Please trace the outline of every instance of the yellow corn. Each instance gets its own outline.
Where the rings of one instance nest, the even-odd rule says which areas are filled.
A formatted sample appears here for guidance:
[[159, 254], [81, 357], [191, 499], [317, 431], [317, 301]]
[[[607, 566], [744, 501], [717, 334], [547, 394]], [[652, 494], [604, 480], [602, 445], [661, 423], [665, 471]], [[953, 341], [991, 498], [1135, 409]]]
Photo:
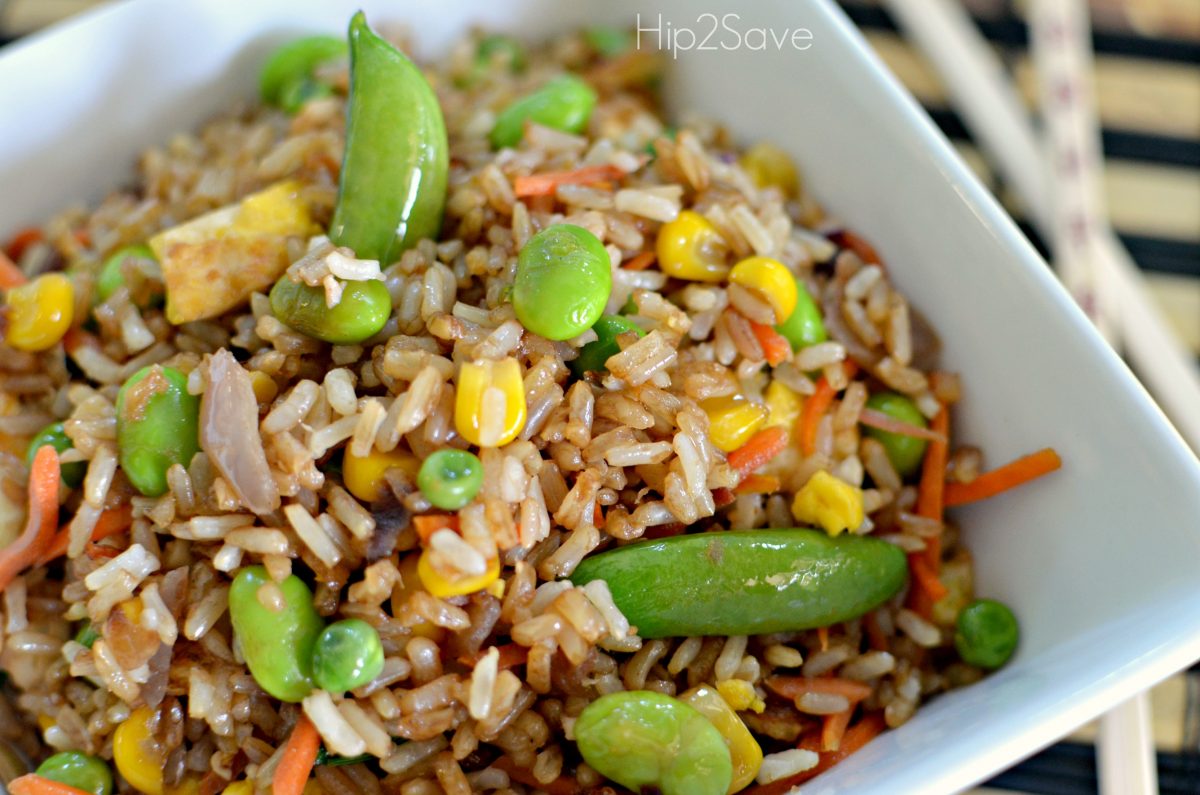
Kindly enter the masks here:
[[200, 784], [198, 780], [194, 778], [186, 778], [178, 784], [174, 785], [164, 785], [163, 790], [163, 795], [200, 795]]
[[71, 281], [63, 273], [47, 273], [28, 283], [9, 289], [7, 296], [8, 307], [6, 341], [12, 347], [20, 350], [34, 352], [45, 350], [59, 342], [71, 326], [74, 313], [74, 290]]
[[385, 453], [373, 449], [365, 456], [355, 456], [347, 448], [343, 460], [343, 481], [347, 490], [356, 497], [365, 502], [373, 502], [382, 498], [387, 492], [386, 471], [393, 468], [398, 468], [406, 472], [415, 480], [420, 467], [420, 461], [412, 454], [402, 449], [398, 449]]
[[748, 710], [761, 714], [765, 709], [765, 702], [758, 695], [752, 683], [739, 679], [732, 679], [719, 682], [716, 686], [719, 693], [731, 709], [739, 711]]
[[[393, 616], [399, 616], [412, 595], [419, 591], [425, 591], [418, 570], [420, 555], [413, 553], [402, 557], [398, 566], [402, 580], [393, 589], [391, 598], [392, 612]], [[415, 636], [427, 638], [439, 642], [443, 639], [444, 630], [428, 621], [422, 621], [410, 627], [411, 631]]]
[[707, 399], [701, 402], [700, 407], [708, 414], [710, 439], [717, 448], [727, 453], [739, 448], [758, 430], [762, 427], [769, 414], [768, 408], [760, 404], [751, 402], [739, 395]]
[[725, 243], [717, 229], [703, 216], [696, 212], [686, 210], [679, 213], [675, 220], [665, 224], [659, 232], [656, 245], [658, 262], [661, 270], [669, 276], [690, 281], [719, 282], [725, 278], [730, 269], [724, 263]]
[[134, 711], [115, 731], [112, 738], [113, 758], [118, 771], [127, 782], [144, 795], [164, 795], [162, 759], [146, 750], [144, 743], [151, 738], [152, 731], [150, 724], [154, 716], [154, 711], [146, 706]]
[[520, 366], [515, 358], [509, 357], [499, 361], [482, 360], [462, 364], [459, 374], [455, 405], [455, 422], [458, 433], [471, 443], [483, 447], [500, 447], [514, 440], [524, 427], [526, 419], [526, 401]]
[[864, 517], [862, 490], [844, 482], [824, 471], [817, 471], [796, 495], [792, 507], [793, 516], [801, 523], [820, 526], [831, 536], [835, 536], [846, 530], [852, 530], [862, 525]]
[[802, 399], [800, 395], [779, 381], [773, 379], [764, 392], [764, 400], [769, 411], [769, 415], [764, 427], [782, 426], [791, 431], [800, 415], [802, 407]]
[[799, 187], [799, 179], [797, 171], [790, 157], [779, 148], [769, 143], [762, 142], [752, 147], [738, 160], [741, 166], [758, 188], [777, 187], [787, 196], [795, 196]]
[[728, 793], [738, 792], [754, 780], [763, 761], [762, 750], [743, 722], [715, 688], [702, 684], [686, 693], [680, 698], [705, 716], [721, 734], [730, 752], [733, 774]]
[[250, 379], [252, 387], [256, 400], [261, 404], [270, 402], [278, 395], [278, 386], [272, 378], [261, 371], [255, 370], [250, 372]]
[[744, 259], [737, 263], [729, 274], [729, 281], [756, 292], [770, 304], [774, 312], [776, 323], [781, 323], [788, 319], [795, 309], [798, 299], [798, 291], [794, 276], [782, 263], [769, 257], [756, 256]]
[[254, 786], [249, 780], [243, 780], [232, 783], [224, 789], [222, 795], [254, 795]]
[[304, 184], [294, 180], [288, 180], [271, 186], [242, 200], [233, 221], [232, 228], [237, 231], [284, 236], [313, 231], [315, 227], [311, 217], [307, 203], [303, 198]]
[[422, 584], [431, 595], [440, 598], [471, 594], [487, 588], [498, 579], [500, 571], [499, 557], [495, 556], [487, 561], [488, 568], [483, 575], [464, 575], [454, 576], [438, 568], [431, 559], [432, 550], [426, 549], [421, 553], [418, 563], [418, 575]]

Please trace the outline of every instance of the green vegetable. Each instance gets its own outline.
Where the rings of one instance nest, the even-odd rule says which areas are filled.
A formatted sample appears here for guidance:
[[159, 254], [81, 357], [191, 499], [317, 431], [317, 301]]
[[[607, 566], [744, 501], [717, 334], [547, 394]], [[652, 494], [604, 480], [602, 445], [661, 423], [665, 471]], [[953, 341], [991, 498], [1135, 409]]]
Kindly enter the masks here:
[[434, 506], [446, 510], [457, 510], [468, 504], [478, 492], [483, 482], [483, 469], [480, 460], [470, 452], [454, 449], [442, 449], [431, 454], [421, 465], [417, 479], [418, 488]]
[[955, 645], [963, 661], [987, 669], [996, 669], [1005, 664], [1015, 651], [1019, 637], [1018, 623], [1012, 611], [1005, 604], [989, 599], [978, 599], [966, 606], [958, 616], [955, 637]]
[[601, 315], [611, 293], [612, 281], [610, 258], [603, 245], [590, 231], [571, 224], [556, 224], [538, 233], [528, 240], [519, 253], [512, 298], [513, 306], [518, 320], [529, 330], [550, 340], [565, 340], [575, 337], [592, 326]]
[[526, 58], [524, 49], [520, 42], [513, 38], [502, 34], [487, 35], [479, 42], [476, 54], [475, 64], [478, 71], [490, 70], [495, 62], [506, 66], [513, 73], [522, 72], [526, 66]]
[[41, 777], [64, 784], [94, 795], [110, 795], [114, 790], [114, 786], [112, 774], [107, 764], [99, 758], [75, 751], [56, 753], [44, 761], [35, 772]]
[[316, 96], [315, 89], [302, 87], [320, 85], [313, 77], [314, 72], [321, 64], [345, 57], [348, 49], [346, 41], [338, 37], [327, 35], [312, 35], [289, 42], [276, 49], [264, 64], [260, 77], [260, 93], [264, 103], [280, 107], [289, 113], [296, 113], [305, 100]]
[[92, 648], [95, 641], [99, 638], [99, 634], [94, 627], [89, 619], [85, 619], [79, 629], [74, 639], [78, 643], [88, 648]]
[[349, 30], [351, 62], [346, 141], [337, 203], [330, 227], [330, 237], [336, 244], [352, 248], [360, 258], [378, 260], [385, 266], [399, 259], [401, 253], [421, 239], [438, 237], [446, 197], [449, 147], [446, 129], [436, 95], [417, 67], [397, 49], [371, 30], [362, 11], [352, 18]]
[[341, 693], [355, 689], [372, 681], [382, 670], [384, 659], [383, 647], [377, 631], [369, 624], [359, 619], [347, 619], [330, 624], [317, 638], [313, 650], [312, 667], [314, 680], [318, 687], [332, 693]]
[[107, 300], [116, 289], [124, 284], [124, 275], [122, 271], [122, 264], [128, 258], [135, 258], [153, 260], [157, 259], [151, 249], [145, 243], [121, 248], [106, 259], [99, 272], [95, 288], [95, 303], [101, 303]]
[[579, 716], [574, 727], [577, 746], [587, 764], [606, 777], [635, 792], [654, 787], [664, 795], [725, 795], [732, 781], [732, 764], [730, 752], [720, 732], [697, 710], [678, 699], [652, 691], [627, 691], [607, 694], [588, 705]]
[[279, 106], [290, 115], [298, 113], [308, 101], [329, 96], [334, 93], [332, 88], [327, 84], [310, 78], [305, 78], [287, 84], [279, 97]]
[[578, 357], [570, 362], [569, 366], [576, 375], [580, 377], [587, 371], [605, 371], [608, 358], [620, 352], [617, 337], [628, 332], [633, 332], [640, 338], [646, 333], [632, 321], [621, 315], [603, 315], [591, 328], [597, 333], [598, 339], [584, 345], [580, 350]]
[[[32, 439], [27, 450], [27, 464], [31, 466], [36, 453], [42, 446], [49, 445], [60, 453], [73, 448], [73, 444], [71, 440], [65, 433], [63, 422], [55, 422], [42, 428]], [[86, 462], [74, 462], [61, 465], [61, 480], [69, 487], [74, 488], [80, 485], [85, 477], [87, 466]]]
[[229, 611], [234, 631], [247, 665], [256, 682], [271, 696], [287, 702], [299, 702], [313, 690], [313, 654], [317, 639], [323, 629], [323, 622], [313, 605], [313, 595], [306, 584], [295, 575], [291, 575], [278, 585], [284, 597], [283, 609], [275, 613], [258, 601], [258, 590], [270, 580], [263, 566], [252, 566], [240, 570], [233, 582], [228, 595]]
[[497, 149], [516, 146], [523, 138], [526, 121], [570, 133], [579, 133], [585, 130], [597, 98], [595, 91], [582, 79], [574, 75], [566, 74], [553, 79], [528, 95], [516, 100], [499, 113], [490, 135], [491, 145]]
[[332, 766], [330, 767], [353, 765], [364, 763], [377, 758], [373, 754], [367, 753], [358, 756], [350, 757], [346, 757], [330, 754], [323, 744], [319, 746], [316, 760], [314, 764], [318, 766]]
[[634, 38], [630, 31], [622, 28], [604, 27], [595, 27], [585, 31], [584, 38], [587, 44], [600, 55], [607, 58], [611, 58], [622, 54], [631, 48], [635, 43]]
[[[877, 439], [882, 443], [895, 470], [902, 476], [912, 475], [920, 467], [928, 442], [924, 439], [891, 432], [867, 426], [864, 431], [867, 435]], [[866, 406], [899, 421], [923, 428], [927, 427], [927, 421], [913, 401], [901, 394], [890, 392], [876, 393], [868, 399]]]
[[822, 318], [821, 311], [802, 280], [796, 278], [797, 296], [797, 304], [791, 315], [782, 323], [776, 326], [776, 330], [790, 342], [793, 351], [827, 340], [827, 333]]
[[177, 462], [186, 468], [199, 448], [198, 431], [199, 397], [187, 393], [187, 376], [176, 369], [159, 365], [151, 365], [140, 370], [128, 379], [118, 392], [116, 407], [119, 462], [131, 484], [145, 496], [158, 497], [167, 491], [166, 471]]
[[903, 551], [889, 543], [865, 536], [843, 535], [834, 538], [811, 529], [773, 529], [692, 534], [630, 544], [585, 559], [570, 577], [579, 586], [595, 579], [605, 580], [618, 607], [644, 638], [702, 635], [748, 635], [799, 630], [831, 625], [863, 615], [897, 593], [906, 581], [907, 563]]
[[345, 282], [341, 300], [332, 308], [327, 306], [324, 289], [291, 280], [286, 274], [279, 279], [270, 292], [270, 301], [273, 314], [288, 326], [311, 337], [335, 344], [356, 344], [372, 337], [382, 329], [391, 313], [391, 297], [382, 282], [376, 280]]

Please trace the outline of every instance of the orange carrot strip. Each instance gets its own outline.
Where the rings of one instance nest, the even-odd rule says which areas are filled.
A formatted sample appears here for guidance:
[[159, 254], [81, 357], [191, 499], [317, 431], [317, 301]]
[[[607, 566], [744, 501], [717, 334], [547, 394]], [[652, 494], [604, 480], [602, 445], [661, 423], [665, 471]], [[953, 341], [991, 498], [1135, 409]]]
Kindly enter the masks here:
[[901, 421], [881, 412], [871, 409], [865, 408], [860, 411], [859, 420], [861, 424], [891, 433], [944, 443], [947, 441], [944, 436], [931, 429], [922, 427]]
[[[792, 776], [768, 784], [751, 787], [742, 791], [741, 795], [784, 795], [802, 783], [816, 777], [859, 750], [884, 730], [885, 724], [881, 713], [874, 712], [865, 716], [856, 724], [846, 731], [837, 751], [820, 753], [820, 760], [815, 767]], [[810, 750], [819, 751], [815, 743], [801, 743], [800, 747]]]
[[872, 687], [865, 683], [850, 679], [831, 677], [773, 676], [767, 678], [764, 682], [768, 689], [785, 698], [793, 699], [808, 693], [843, 696], [853, 704], [863, 700], [871, 695]]
[[969, 483], [946, 483], [944, 489], [944, 503], [946, 507], [953, 507], [992, 497], [1059, 469], [1062, 463], [1061, 458], [1053, 448], [1046, 448], [1022, 457], [991, 471], [982, 474]]
[[948, 595], [948, 590], [941, 582], [936, 573], [931, 567], [927, 559], [918, 553], [909, 556], [909, 563], [914, 585], [922, 589], [933, 603]]
[[10, 258], [2, 253], [0, 253], [0, 289], [10, 289], [17, 286], [26, 283], [28, 280], [23, 271], [20, 270]]
[[563, 775], [547, 784], [539, 782], [528, 769], [518, 767], [509, 757], [505, 756], [493, 762], [492, 766], [502, 770], [513, 780], [525, 786], [549, 793], [549, 795], [577, 795], [582, 791], [580, 786], [574, 778]]
[[5, 249], [5, 254], [14, 261], [19, 261], [28, 247], [42, 241], [44, 237], [42, 230], [35, 227], [30, 227], [18, 231], [10, 240]]
[[459, 521], [457, 515], [447, 514], [427, 514], [414, 516], [413, 521], [417, 534], [423, 543], [428, 543], [431, 537], [437, 530], [448, 529], [458, 532], [459, 528]]
[[[932, 441], [927, 448], [922, 464], [922, 472], [918, 487], [916, 514], [941, 522], [943, 518], [945, 475], [949, 452], [949, 409], [943, 405], [931, 422], [931, 429], [945, 440]], [[946, 591], [938, 579], [941, 565], [941, 536], [935, 536], [926, 540], [925, 552], [908, 556], [914, 580], [920, 587], [914, 588], [910, 594], [910, 608], [925, 618], [929, 618], [936, 593], [944, 595]], [[926, 565], [924, 569], [912, 565], [916, 557], [922, 557]]]
[[758, 341], [764, 352], [765, 359], [769, 365], [775, 366], [791, 358], [792, 350], [789, 341], [769, 325], [761, 324], [751, 321], [750, 325], [755, 337]]
[[828, 627], [817, 627], [818, 640], [821, 651], [827, 651], [829, 644], [829, 636]]
[[888, 645], [888, 641], [887, 637], [879, 623], [875, 612], [870, 612], [864, 618], [864, 625], [868, 636], [870, 648], [877, 651], [883, 651], [887, 649]]
[[[816, 452], [816, 440], [819, 422], [829, 408], [836, 395], [835, 391], [829, 384], [827, 379], [822, 375], [817, 383], [815, 393], [804, 400], [798, 422], [801, 451], [807, 457]], [[844, 371], [849, 379], [857, 372], [857, 366], [852, 360], [846, 360], [843, 364]]]
[[825, 716], [823, 723], [821, 735], [821, 750], [827, 752], [834, 752], [838, 750], [854, 711], [853, 707], [843, 711]]
[[771, 494], [779, 491], [781, 487], [780, 479], [774, 476], [758, 474], [751, 474], [744, 477], [736, 487], [734, 491], [738, 494]]
[[727, 455], [727, 460], [730, 466], [741, 474], [743, 478], [762, 466], [785, 449], [788, 442], [788, 431], [783, 426], [773, 426], [757, 432], [744, 444]]
[[[93, 543], [125, 531], [132, 523], [132, 510], [130, 505], [124, 505], [106, 510], [99, 516], [90, 538]], [[37, 561], [38, 566], [44, 565], [66, 554], [69, 544], [69, 525], [63, 525]]]
[[93, 241], [89, 231], [85, 228], [80, 228], [73, 231], [73, 236], [80, 245], [84, 247], [89, 247]]
[[867, 264], [877, 264], [884, 268], [883, 260], [872, 244], [854, 232], [848, 230], [844, 230], [833, 237], [837, 244], [853, 252]]
[[18, 778], [7, 784], [8, 792], [12, 795], [90, 795], [86, 791], [33, 774], [28, 774]]
[[577, 184], [587, 184], [619, 179], [626, 174], [623, 170], [611, 164], [584, 166], [573, 171], [559, 172], [551, 172], [516, 177], [514, 184], [514, 193], [519, 198], [553, 195], [558, 185]]
[[302, 795], [317, 759], [320, 742], [320, 735], [307, 716], [302, 714], [288, 739], [272, 779], [272, 795]]
[[594, 502], [593, 521], [593, 525], [598, 528], [602, 528], [604, 525], [604, 514], [602, 506], [599, 502]]
[[647, 251], [639, 253], [620, 266], [625, 270], [630, 271], [638, 271], [646, 269], [655, 263], [656, 259], [656, 253]]
[[50, 445], [43, 445], [36, 453], [31, 470], [28, 485], [28, 510], [26, 523], [21, 535], [9, 545], [0, 550], [0, 593], [26, 567], [36, 562], [53, 538], [57, 526], [60, 467], [58, 453]]

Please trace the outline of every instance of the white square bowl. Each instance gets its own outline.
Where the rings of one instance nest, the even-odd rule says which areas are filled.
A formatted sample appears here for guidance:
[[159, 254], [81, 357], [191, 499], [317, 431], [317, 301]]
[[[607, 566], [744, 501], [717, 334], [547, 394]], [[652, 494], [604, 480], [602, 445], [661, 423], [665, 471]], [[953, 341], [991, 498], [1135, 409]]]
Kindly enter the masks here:
[[[1200, 466], [1128, 371], [1092, 330], [1027, 242], [830, 2], [775, 0], [699, 9], [683, 0], [622, 0], [595, 5], [557, 0], [360, 2], [279, 0], [183, 2], [140, 0], [111, 6], [6, 49], [0, 59], [0, 186], [0, 237], [79, 200], [93, 201], [129, 178], [137, 151], [201, 121], [229, 101], [253, 95], [258, 64], [272, 45], [304, 31], [341, 31], [355, 8], [365, 6], [373, 20], [407, 22], [424, 52], [435, 52], [475, 23], [535, 37], [589, 24], [618, 22], [706, 31], [714, 24], [702, 11], [739, 14], [724, 21], [741, 32], [763, 26], [779, 37], [800, 26], [811, 32], [811, 48], [694, 50], [678, 53], [666, 85], [670, 107], [724, 121], [741, 140], [769, 139], [793, 152], [815, 194], [883, 252], [892, 274], [944, 337], [944, 365], [963, 374], [967, 399], [954, 411], [954, 438], [982, 446], [993, 464], [1050, 444], [1062, 452], [1063, 471], [1014, 493], [956, 513], [978, 562], [979, 591], [1011, 603], [1023, 623], [1022, 645], [1012, 664], [977, 685], [937, 698], [900, 729], [886, 734], [803, 789], [807, 793], [939, 793], [961, 789], [985, 778], [1200, 657]], [[713, 45], [733, 41], [722, 32]]]

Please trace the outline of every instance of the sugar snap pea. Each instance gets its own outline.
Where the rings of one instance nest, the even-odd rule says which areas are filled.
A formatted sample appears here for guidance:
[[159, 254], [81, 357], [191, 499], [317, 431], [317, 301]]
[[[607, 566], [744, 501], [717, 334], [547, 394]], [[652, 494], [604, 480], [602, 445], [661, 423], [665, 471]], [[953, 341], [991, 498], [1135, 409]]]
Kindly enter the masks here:
[[801, 630], [834, 624], [863, 615], [895, 594], [903, 586], [907, 573], [906, 558], [899, 548], [874, 538], [846, 535], [833, 538], [811, 529], [775, 529], [694, 534], [632, 544], [586, 558], [569, 578], [579, 586], [596, 579], [606, 580], [615, 602], [643, 638], [703, 635], [744, 635]]
[[262, 566], [250, 566], [239, 571], [230, 588], [228, 598], [230, 618], [243, 655], [254, 679], [270, 695], [283, 701], [299, 702], [313, 690], [312, 665], [314, 646], [325, 624], [313, 606], [313, 596], [307, 585], [295, 575], [291, 575], [279, 584], [285, 605], [278, 612], [270, 610], [259, 601], [258, 590], [271, 579]]

